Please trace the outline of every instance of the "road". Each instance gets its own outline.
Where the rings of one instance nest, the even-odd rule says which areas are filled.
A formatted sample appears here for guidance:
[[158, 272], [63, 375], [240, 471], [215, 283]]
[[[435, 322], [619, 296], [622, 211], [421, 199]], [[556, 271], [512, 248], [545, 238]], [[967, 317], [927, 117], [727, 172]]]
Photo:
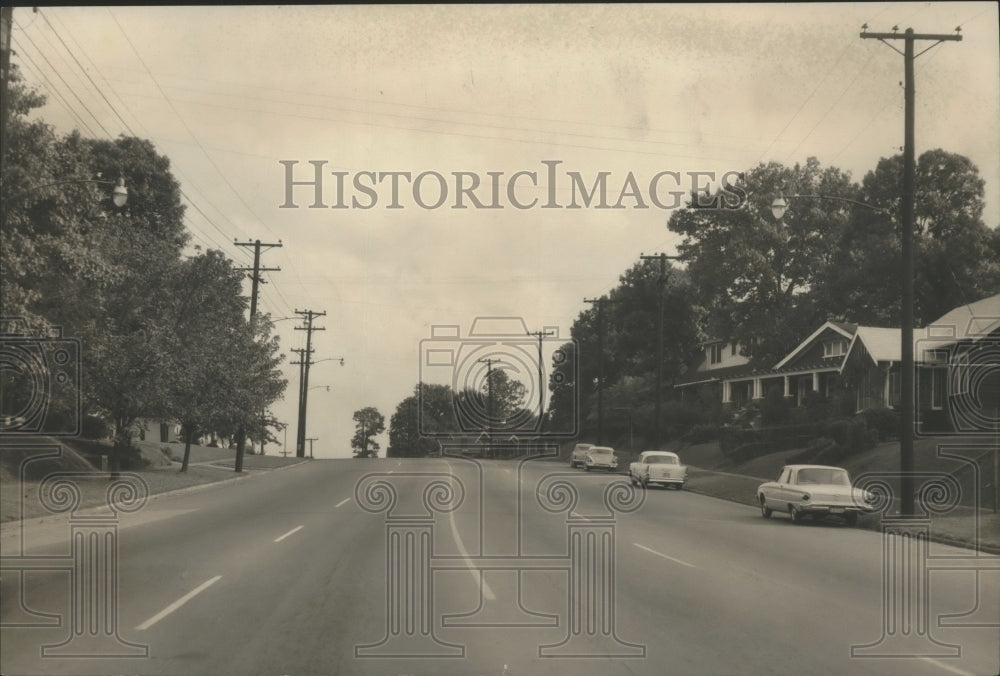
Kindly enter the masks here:
[[[450, 674], [504, 676], [552, 674], [1000, 674], [1000, 571], [930, 570], [926, 595], [913, 606], [883, 606], [883, 535], [834, 524], [792, 525], [780, 515], [766, 521], [752, 508], [682, 491], [653, 489], [630, 496], [620, 475], [584, 472], [553, 461], [485, 461], [442, 459], [318, 460], [202, 490], [161, 497], [119, 520], [117, 564], [98, 577], [112, 583], [93, 592], [109, 600], [107, 614], [91, 613], [97, 604], [73, 600], [68, 564], [57, 570], [2, 571], [2, 674]], [[52, 557], [70, 552], [66, 521], [33, 525], [20, 541], [4, 538], [3, 556]], [[881, 641], [886, 625], [901, 617], [929, 618], [902, 646]], [[81, 634], [61, 650], [82, 653], [76, 657], [42, 656], [43, 647], [64, 643], [76, 630]], [[930, 556], [968, 559], [974, 553], [932, 543]], [[55, 616], [61, 616], [61, 626], [10, 627]], [[867, 644], [877, 656], [852, 656], [852, 647]], [[87, 642], [92, 628], [104, 640]], [[25, 607], [50, 617], [26, 616]]]

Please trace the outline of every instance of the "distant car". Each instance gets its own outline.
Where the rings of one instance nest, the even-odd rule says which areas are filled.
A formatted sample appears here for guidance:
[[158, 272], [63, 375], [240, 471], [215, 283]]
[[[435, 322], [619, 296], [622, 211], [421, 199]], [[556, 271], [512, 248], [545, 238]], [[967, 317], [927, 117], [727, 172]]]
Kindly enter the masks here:
[[571, 454], [570, 461], [570, 466], [573, 467], [582, 466], [585, 464], [587, 451], [595, 445], [588, 443], [577, 443], [575, 446]]
[[584, 463], [584, 467], [587, 472], [593, 469], [605, 469], [611, 471], [616, 471], [618, 467], [618, 459], [611, 447], [594, 446], [586, 451]]
[[629, 467], [629, 476], [633, 485], [642, 485], [644, 488], [651, 484], [657, 484], [681, 490], [687, 479], [687, 467], [682, 464], [677, 454], [665, 451], [643, 451], [636, 461], [632, 462]]
[[758, 488], [757, 497], [764, 518], [770, 518], [774, 511], [787, 512], [793, 523], [799, 523], [806, 514], [818, 520], [832, 515], [842, 518], [851, 526], [855, 525], [859, 515], [874, 511], [875, 496], [865, 490], [853, 488], [848, 471], [837, 467], [817, 465], [788, 465], [783, 468], [776, 481], [764, 483]]

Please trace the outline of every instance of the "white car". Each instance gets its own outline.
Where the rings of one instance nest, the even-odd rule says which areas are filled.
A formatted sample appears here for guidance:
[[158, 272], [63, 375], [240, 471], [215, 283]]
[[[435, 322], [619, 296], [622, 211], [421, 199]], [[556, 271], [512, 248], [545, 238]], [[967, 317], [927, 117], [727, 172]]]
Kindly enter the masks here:
[[651, 484], [658, 484], [668, 487], [672, 487], [678, 490], [682, 489], [687, 477], [687, 467], [682, 464], [677, 454], [665, 451], [643, 451], [636, 461], [632, 462], [629, 467], [629, 476], [633, 485], [642, 485], [644, 488]]
[[774, 511], [787, 512], [793, 523], [799, 523], [806, 514], [820, 520], [830, 515], [842, 518], [850, 525], [855, 525], [859, 515], [874, 511], [875, 496], [867, 491], [853, 488], [848, 472], [842, 468], [819, 465], [788, 465], [783, 468], [776, 481], [764, 483], [758, 488], [757, 497], [764, 518], [770, 518]]
[[618, 466], [618, 459], [611, 447], [594, 446], [587, 450], [584, 462], [584, 467], [587, 472], [593, 469], [605, 469], [611, 471], [616, 471]]
[[570, 467], [584, 466], [586, 459], [586, 453], [595, 445], [588, 443], [577, 443], [571, 453], [570, 462]]

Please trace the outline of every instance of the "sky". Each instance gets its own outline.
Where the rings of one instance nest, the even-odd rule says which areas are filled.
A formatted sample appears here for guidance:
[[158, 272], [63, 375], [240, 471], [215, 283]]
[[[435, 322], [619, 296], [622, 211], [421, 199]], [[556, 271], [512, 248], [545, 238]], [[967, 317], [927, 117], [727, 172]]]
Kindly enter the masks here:
[[[287, 447], [294, 452], [299, 368], [288, 364], [306, 341], [296, 309], [327, 313], [315, 321], [307, 429], [316, 457], [349, 457], [353, 411], [373, 405], [387, 420], [420, 380], [455, 384], [477, 373], [471, 333], [476, 317], [506, 317], [511, 332], [481, 320], [479, 332], [498, 354], [531, 354], [516, 327], [556, 332], [542, 342], [546, 364], [586, 302], [610, 291], [642, 253], [674, 253], [680, 239], [666, 228], [674, 203], [670, 193], [722, 182], [726, 172], [746, 171], [762, 162], [802, 163], [811, 156], [860, 178], [903, 146], [903, 58], [884, 43], [859, 37], [863, 23], [872, 31], [952, 34], [960, 26], [963, 41], [941, 43], [916, 59], [916, 153], [937, 147], [971, 157], [986, 182], [986, 224], [1000, 225], [1000, 23], [995, 2], [623, 6], [114, 7], [15, 9], [13, 61], [49, 101], [37, 114], [59, 130], [103, 139], [132, 134], [149, 139], [168, 157], [184, 193], [191, 247], [221, 249], [239, 265], [252, 265], [252, 251], [233, 240], [278, 243], [262, 255], [262, 264], [282, 270], [264, 274], [259, 308], [276, 319], [290, 387], [272, 411], [289, 425]], [[604, 176], [607, 201], [583, 196]], [[428, 359], [451, 351], [452, 364]], [[321, 169], [322, 194], [317, 193], [315, 166]]]

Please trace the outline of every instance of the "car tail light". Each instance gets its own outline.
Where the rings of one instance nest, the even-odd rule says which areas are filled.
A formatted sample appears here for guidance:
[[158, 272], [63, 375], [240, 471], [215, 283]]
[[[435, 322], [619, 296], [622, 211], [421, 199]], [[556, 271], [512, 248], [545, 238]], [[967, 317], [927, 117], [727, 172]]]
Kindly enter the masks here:
[[803, 501], [807, 501], [810, 500], [810, 494], [806, 493], [807, 494], [803, 494], [802, 499]]

